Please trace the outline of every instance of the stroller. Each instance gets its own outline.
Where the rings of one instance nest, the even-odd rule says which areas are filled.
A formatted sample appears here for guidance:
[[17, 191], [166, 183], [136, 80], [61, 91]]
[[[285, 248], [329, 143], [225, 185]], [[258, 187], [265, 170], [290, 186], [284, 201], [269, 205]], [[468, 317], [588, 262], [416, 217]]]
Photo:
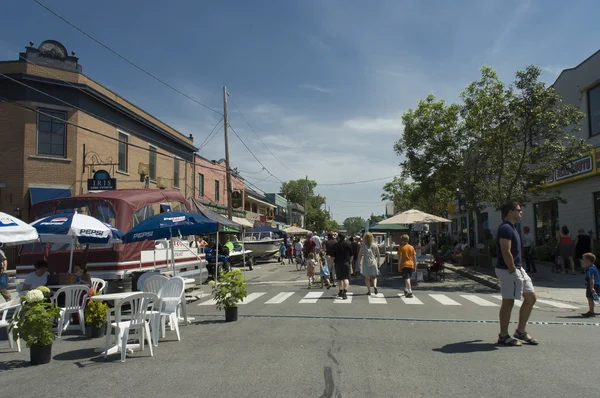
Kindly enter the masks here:
[[435, 257], [433, 265], [429, 268], [427, 276], [427, 281], [445, 281], [445, 275], [444, 258], [442, 254], [438, 253]]

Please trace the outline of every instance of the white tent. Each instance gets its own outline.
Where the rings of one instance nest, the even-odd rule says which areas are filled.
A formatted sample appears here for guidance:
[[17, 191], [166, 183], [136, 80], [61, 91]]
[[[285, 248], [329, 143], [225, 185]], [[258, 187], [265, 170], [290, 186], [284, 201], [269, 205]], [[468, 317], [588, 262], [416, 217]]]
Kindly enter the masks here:
[[293, 226], [288, 228], [287, 229], [283, 231], [287, 234], [293, 235], [294, 234], [306, 234], [310, 232], [312, 231], [310, 231], [299, 227]]
[[379, 223], [383, 225], [386, 224], [419, 224], [442, 223], [449, 223], [452, 221], [447, 219], [426, 213], [415, 209], [411, 209], [384, 220]]

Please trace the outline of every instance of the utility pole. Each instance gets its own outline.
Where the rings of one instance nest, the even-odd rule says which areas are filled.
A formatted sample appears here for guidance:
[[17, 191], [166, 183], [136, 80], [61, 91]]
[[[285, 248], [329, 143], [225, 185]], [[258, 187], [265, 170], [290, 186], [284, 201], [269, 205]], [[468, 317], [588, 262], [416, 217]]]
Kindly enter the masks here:
[[307, 208], [308, 188], [308, 176], [306, 175], [304, 187], [305, 194], [304, 203], [304, 224], [303, 228], [306, 228], [307, 224]]
[[232, 211], [232, 198], [231, 175], [230, 158], [229, 154], [228, 135], [228, 124], [227, 101], [227, 90], [225, 85], [223, 88], [223, 101], [224, 111], [223, 115], [224, 121], [224, 129], [225, 151], [226, 173], [226, 181], [227, 203], [227, 207], [228, 217], [231, 221], [233, 216]]

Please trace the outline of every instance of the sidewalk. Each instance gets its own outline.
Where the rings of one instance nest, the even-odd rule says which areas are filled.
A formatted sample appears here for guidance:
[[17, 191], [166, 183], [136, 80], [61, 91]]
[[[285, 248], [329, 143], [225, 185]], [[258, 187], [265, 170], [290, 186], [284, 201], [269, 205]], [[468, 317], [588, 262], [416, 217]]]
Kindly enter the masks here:
[[[581, 305], [588, 305], [585, 296], [584, 276], [581, 272], [576, 270], [576, 275], [551, 273], [552, 263], [537, 261], [536, 264], [538, 272], [529, 274], [533, 282], [537, 297], [541, 299], [548, 299]], [[496, 262], [495, 257], [492, 262], [492, 268], [474, 267], [472, 266], [464, 267], [446, 263], [446, 268], [457, 273], [494, 289], [499, 290], [498, 280], [495, 275], [494, 267]]]

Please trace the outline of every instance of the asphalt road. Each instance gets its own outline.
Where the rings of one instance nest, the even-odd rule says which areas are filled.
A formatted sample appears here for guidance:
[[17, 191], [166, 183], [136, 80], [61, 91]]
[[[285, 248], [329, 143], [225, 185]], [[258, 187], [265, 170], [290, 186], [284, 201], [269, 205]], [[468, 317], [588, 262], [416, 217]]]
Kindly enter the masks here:
[[[47, 396], [102, 395], [108, 397], [126, 396], [239, 397], [426, 397], [586, 396], [600, 396], [600, 388], [595, 381], [595, 359], [600, 346], [594, 321], [575, 318], [583, 309], [559, 308], [544, 304], [534, 311], [533, 319], [540, 322], [529, 327], [529, 332], [542, 342], [539, 346], [496, 347], [498, 307], [482, 302], [499, 303], [495, 292], [450, 275], [446, 284], [425, 284], [415, 289], [415, 296], [424, 304], [408, 304], [397, 294], [403, 292], [399, 281], [389, 278], [382, 281], [383, 302], [371, 303], [356, 279], [350, 289], [354, 294], [350, 303], [337, 303], [331, 290], [307, 289], [302, 278], [294, 283], [292, 274], [281, 270], [269, 271], [271, 264], [251, 272], [273, 274], [276, 278], [261, 278], [263, 283], [248, 286], [253, 301], [240, 306], [240, 320], [234, 323], [224, 323], [222, 314], [210, 305], [198, 305], [210, 301], [210, 295], [188, 305], [188, 312], [196, 317], [194, 324], [181, 328], [182, 342], [174, 341], [174, 333], [168, 333], [150, 358], [148, 350], [130, 355], [124, 364], [118, 355], [99, 358], [93, 349], [103, 345], [104, 339], [89, 340], [71, 333], [53, 345], [53, 362], [40, 367], [28, 367], [28, 348], [21, 353], [9, 352], [6, 341], [0, 342], [0, 375], [3, 396]], [[307, 293], [324, 293], [319, 299], [301, 302]], [[282, 275], [289, 275], [287, 284], [276, 284]], [[460, 304], [450, 305], [440, 295]]]

